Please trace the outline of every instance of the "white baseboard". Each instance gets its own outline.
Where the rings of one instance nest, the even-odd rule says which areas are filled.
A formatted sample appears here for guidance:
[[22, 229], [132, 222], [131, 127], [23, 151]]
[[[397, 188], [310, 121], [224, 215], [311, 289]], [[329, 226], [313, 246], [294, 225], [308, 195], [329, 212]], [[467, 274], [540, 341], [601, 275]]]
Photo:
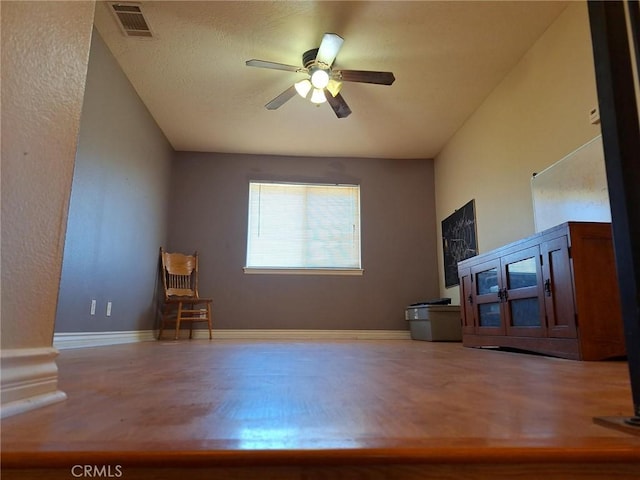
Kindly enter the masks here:
[[[316, 330], [294, 329], [213, 329], [213, 338], [220, 340], [245, 339], [268, 340], [405, 340], [411, 338], [410, 331], [400, 330]], [[198, 329], [193, 332], [193, 339], [208, 339], [208, 330], [204, 329]], [[172, 340], [171, 336], [172, 332], [165, 331], [163, 340]], [[186, 338], [188, 335], [188, 331], [183, 331], [180, 338]]]
[[44, 347], [42, 348], [4, 349], [1, 353], [1, 379], [0, 386], [1, 394], [0, 405], [0, 417], [3, 418], [21, 413], [66, 399], [66, 395], [57, 389], [58, 371], [55, 361], [58, 352], [55, 348]]
[[67, 349], [91, 347], [130, 343], [134, 343], [155, 340], [157, 336], [153, 330], [144, 330], [142, 331], [127, 331], [105, 332], [93, 332], [55, 333], [53, 343], [55, 348], [62, 350]]
[[[293, 329], [213, 329], [213, 335], [214, 339], [222, 340], [226, 339], [289, 340], [321, 340], [325, 339], [348, 340], [403, 340], [410, 339], [410, 332], [403, 330], [315, 330]], [[54, 337], [54, 346], [58, 349], [82, 348], [148, 341], [156, 340], [158, 331], [147, 330], [146, 331], [100, 332], [56, 333]], [[194, 329], [193, 334], [193, 339], [208, 339], [208, 329]], [[162, 341], [173, 340], [173, 329], [165, 329]], [[188, 337], [188, 330], [182, 329], [180, 333], [181, 339]]]

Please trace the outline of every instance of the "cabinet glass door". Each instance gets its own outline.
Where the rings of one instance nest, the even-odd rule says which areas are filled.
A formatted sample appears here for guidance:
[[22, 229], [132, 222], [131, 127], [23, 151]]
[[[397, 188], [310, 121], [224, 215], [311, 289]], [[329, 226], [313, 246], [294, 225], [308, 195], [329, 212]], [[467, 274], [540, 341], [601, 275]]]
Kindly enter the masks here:
[[472, 278], [475, 286], [474, 293], [475, 306], [474, 310], [476, 321], [476, 333], [488, 335], [504, 335], [505, 331], [501, 316], [500, 291], [501, 293], [500, 263], [499, 258], [476, 266], [472, 268]]
[[478, 306], [479, 316], [479, 326], [484, 327], [501, 327], [501, 322], [500, 315], [501, 315], [499, 303], [486, 303]]
[[528, 336], [544, 336], [546, 332], [544, 309], [542, 303], [542, 288], [540, 254], [539, 248], [537, 246], [503, 257], [503, 274], [505, 281], [502, 297], [504, 303], [507, 331], [509, 335]]

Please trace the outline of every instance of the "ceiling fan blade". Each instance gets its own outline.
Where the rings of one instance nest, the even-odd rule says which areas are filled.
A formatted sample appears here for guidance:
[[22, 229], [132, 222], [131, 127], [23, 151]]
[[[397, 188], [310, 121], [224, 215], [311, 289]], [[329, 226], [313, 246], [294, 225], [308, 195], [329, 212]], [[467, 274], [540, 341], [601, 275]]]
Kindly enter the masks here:
[[332, 72], [342, 81], [368, 83], [386, 85], [391, 85], [396, 80], [392, 72], [365, 71], [361, 70], [341, 70]]
[[316, 60], [330, 66], [332, 65], [345, 39], [334, 33], [325, 33], [324, 35], [316, 56]]
[[246, 66], [280, 70], [296, 72], [307, 72], [307, 69], [301, 67], [273, 62], [255, 59], [251, 59], [246, 61]]
[[344, 118], [353, 113], [339, 92], [335, 97], [330, 94], [326, 96], [327, 101], [335, 113], [338, 118]]
[[297, 93], [293, 85], [287, 89], [264, 106], [269, 110], [275, 110], [281, 106], [296, 95]]

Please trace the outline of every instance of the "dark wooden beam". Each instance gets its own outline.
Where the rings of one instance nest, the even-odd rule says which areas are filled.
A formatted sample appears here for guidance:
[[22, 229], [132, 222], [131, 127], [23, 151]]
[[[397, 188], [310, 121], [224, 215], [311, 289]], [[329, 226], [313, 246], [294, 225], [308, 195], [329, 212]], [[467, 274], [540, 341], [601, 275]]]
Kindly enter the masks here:
[[640, 430], [640, 127], [638, 117], [638, 101], [636, 96], [629, 36], [627, 32], [627, 18], [631, 23], [636, 22], [635, 28], [638, 32], [637, 19], [627, 12], [634, 8], [630, 5], [634, 2], [591, 0], [588, 5], [605, 159], [606, 170], [611, 209], [614, 244], [629, 367], [634, 414], [625, 421]]

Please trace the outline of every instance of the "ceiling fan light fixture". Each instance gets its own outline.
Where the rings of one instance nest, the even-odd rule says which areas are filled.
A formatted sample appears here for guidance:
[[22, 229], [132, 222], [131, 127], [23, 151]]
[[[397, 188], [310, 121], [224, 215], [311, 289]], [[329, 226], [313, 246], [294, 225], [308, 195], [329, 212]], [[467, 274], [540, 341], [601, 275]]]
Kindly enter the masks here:
[[326, 102], [326, 97], [323, 89], [315, 88], [314, 89], [310, 99], [311, 102], [316, 104], [320, 104]]
[[340, 91], [342, 87], [342, 82], [339, 81], [334, 79], [330, 79], [328, 83], [326, 88], [334, 98]]
[[295, 89], [296, 91], [301, 97], [306, 98], [312, 88], [312, 84], [311, 83], [308, 79], [304, 79], [304, 80], [298, 82], [294, 84]]
[[310, 80], [312, 85], [317, 89], [321, 89], [326, 88], [328, 84], [330, 79], [329, 74], [326, 70], [319, 68], [314, 70], [311, 74]]

